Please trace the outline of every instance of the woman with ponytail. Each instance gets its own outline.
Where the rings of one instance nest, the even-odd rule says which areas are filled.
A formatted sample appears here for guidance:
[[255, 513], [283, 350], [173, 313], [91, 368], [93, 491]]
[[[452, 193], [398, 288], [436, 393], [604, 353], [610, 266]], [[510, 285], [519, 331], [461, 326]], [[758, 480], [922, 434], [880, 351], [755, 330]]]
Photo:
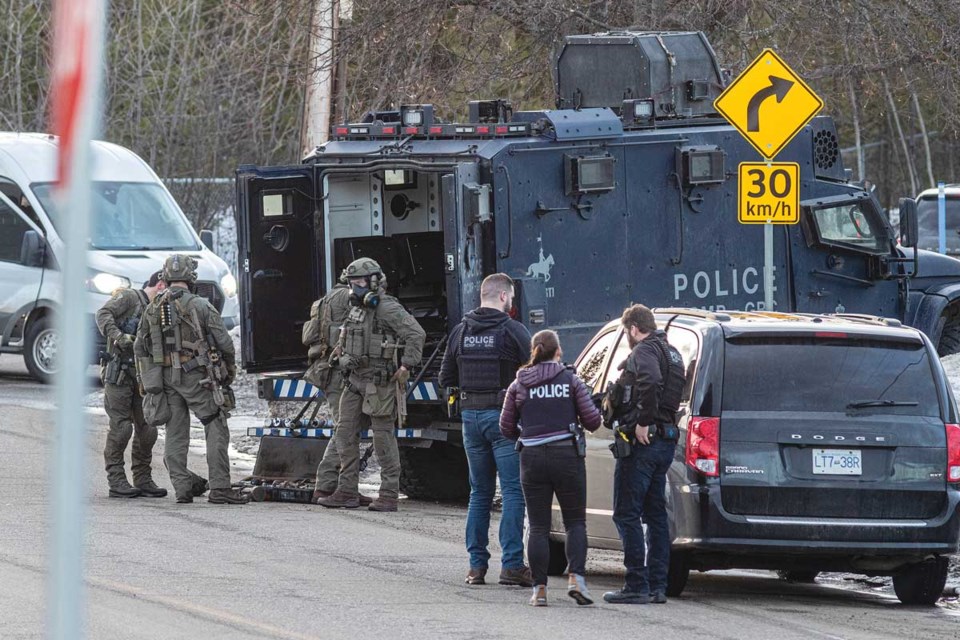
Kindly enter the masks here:
[[584, 456], [583, 428], [594, 431], [601, 425], [601, 417], [585, 385], [576, 375], [574, 369], [561, 363], [562, 354], [557, 333], [546, 329], [534, 335], [531, 342], [531, 358], [517, 373], [516, 379], [508, 389], [500, 420], [500, 430], [506, 438], [517, 441], [520, 452], [520, 475], [530, 526], [528, 556], [535, 587], [529, 604], [536, 606], [546, 606], [547, 567], [549, 562], [549, 536], [553, 498], [555, 494], [562, 513], [566, 534], [566, 552], [569, 572], [568, 595], [581, 605], [590, 605], [593, 601], [584, 579], [587, 544], [586, 527], [586, 474]]

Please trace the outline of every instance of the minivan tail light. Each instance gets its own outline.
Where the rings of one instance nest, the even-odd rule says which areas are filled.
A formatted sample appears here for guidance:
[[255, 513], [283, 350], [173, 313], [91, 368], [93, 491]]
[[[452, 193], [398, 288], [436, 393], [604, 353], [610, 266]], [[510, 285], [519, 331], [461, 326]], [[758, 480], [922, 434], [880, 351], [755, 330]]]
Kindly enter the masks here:
[[703, 475], [709, 477], [719, 477], [719, 438], [720, 420], [716, 417], [695, 417], [690, 418], [687, 429], [686, 456], [686, 463]]
[[946, 472], [947, 482], [960, 482], [960, 425], [956, 424], [946, 424], [947, 456], [947, 467]]

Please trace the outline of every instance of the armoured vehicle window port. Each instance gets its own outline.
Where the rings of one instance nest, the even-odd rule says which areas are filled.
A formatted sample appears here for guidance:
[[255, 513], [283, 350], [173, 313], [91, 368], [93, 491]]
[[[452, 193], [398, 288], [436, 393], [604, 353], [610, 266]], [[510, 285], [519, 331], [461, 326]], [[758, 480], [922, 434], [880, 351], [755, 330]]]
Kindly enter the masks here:
[[[691, 569], [750, 568], [779, 570], [787, 579], [812, 581], [819, 571], [843, 571], [894, 576], [895, 593], [906, 604], [931, 604], [940, 598], [948, 569], [947, 556], [956, 553], [960, 528], [960, 430], [955, 399], [932, 343], [924, 334], [895, 320], [856, 316], [657, 309], [657, 321], [684, 358], [688, 376], [681, 407], [679, 443], [666, 481], [672, 548], [667, 593], [679, 596]], [[613, 431], [604, 428], [588, 436], [588, 471], [587, 528], [591, 547], [620, 549], [620, 541], [611, 518], [613, 459], [608, 450]], [[602, 390], [630, 351], [618, 320], [601, 329], [577, 360], [578, 373], [592, 391]], [[552, 529], [551, 570], [559, 575], [565, 568], [562, 520], [556, 511]]]
[[[456, 411], [435, 381], [447, 329], [478, 303], [479, 283], [488, 273], [505, 272], [517, 279], [516, 316], [533, 331], [548, 327], [559, 331], [566, 353], [577, 353], [594, 333], [633, 300], [652, 305], [752, 310], [763, 309], [763, 230], [737, 223], [737, 164], [761, 159], [748, 143], [714, 111], [713, 103], [726, 79], [703, 33], [606, 33], [566, 38], [555, 67], [557, 109], [514, 112], [506, 100], [471, 101], [469, 122], [443, 123], [430, 105], [403, 105], [396, 111], [370, 112], [359, 122], [334, 126], [331, 139], [296, 165], [277, 167], [242, 166], [237, 170], [243, 366], [249, 371], [273, 374], [260, 387], [266, 397], [304, 398], [315, 391], [295, 377], [306, 365], [300, 333], [312, 301], [329, 289], [344, 266], [359, 256], [372, 256], [385, 268], [391, 291], [414, 313], [428, 333], [424, 364], [410, 382], [408, 430], [401, 431], [404, 490], [413, 497], [462, 498], [468, 490]], [[960, 298], [960, 260], [913, 249], [918, 234], [915, 202], [902, 202], [900, 242], [872, 195], [846, 180], [833, 119], [818, 116], [793, 139], [776, 159], [800, 164], [801, 224], [775, 228], [774, 310], [813, 313], [855, 312], [895, 318], [926, 333], [943, 354], [960, 346]], [[328, 437], [328, 424], [280, 421], [251, 435]]]

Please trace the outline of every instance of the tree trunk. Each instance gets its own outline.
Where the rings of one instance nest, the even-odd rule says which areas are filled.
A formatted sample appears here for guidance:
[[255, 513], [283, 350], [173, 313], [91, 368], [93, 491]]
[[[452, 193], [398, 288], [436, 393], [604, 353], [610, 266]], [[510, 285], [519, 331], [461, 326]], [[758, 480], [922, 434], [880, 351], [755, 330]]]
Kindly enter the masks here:
[[314, 11], [312, 20], [310, 56], [311, 67], [308, 74], [305, 96], [303, 127], [301, 132], [300, 147], [302, 155], [308, 154], [318, 145], [326, 141], [329, 136], [333, 98], [335, 59], [335, 37], [338, 27], [338, 0], [315, 0]]
[[[924, 145], [927, 172], [929, 181], [928, 186], [932, 188], [936, 186], [936, 182], [933, 169], [932, 157], [928, 133], [926, 127], [925, 122], [916, 91], [911, 91], [913, 105], [917, 115], [923, 141]], [[916, 191], [915, 193], [911, 195], [916, 195]]]
[[909, 146], [903, 131], [900, 120], [898, 111], [892, 95], [886, 73], [881, 73], [881, 77], [891, 116], [894, 122], [904, 155], [906, 167], [908, 172], [911, 185], [911, 193], [914, 194], [918, 193], [918, 184], [915, 170], [911, 156]]

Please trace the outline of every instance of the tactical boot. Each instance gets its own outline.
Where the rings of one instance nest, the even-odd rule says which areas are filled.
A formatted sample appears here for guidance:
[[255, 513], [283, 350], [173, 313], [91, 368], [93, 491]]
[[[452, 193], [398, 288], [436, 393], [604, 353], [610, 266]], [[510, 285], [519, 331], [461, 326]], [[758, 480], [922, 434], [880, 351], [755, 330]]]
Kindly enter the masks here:
[[319, 490], [314, 490], [312, 496], [311, 502], [314, 504], [318, 504], [318, 500], [322, 498], [326, 498], [332, 495], [334, 492]]
[[114, 498], [135, 498], [141, 496], [141, 491], [138, 489], [130, 485], [126, 478], [122, 478], [110, 486], [109, 493], [109, 497]]
[[531, 606], [542, 607], [547, 606], [546, 585], [537, 585], [533, 587], [533, 593], [529, 602]]
[[200, 497], [210, 488], [207, 479], [197, 475], [193, 478], [190, 492], [193, 497]]
[[208, 503], [219, 504], [245, 504], [249, 502], [249, 497], [237, 490], [227, 489], [211, 489], [208, 498]]
[[658, 604], [662, 604], [667, 603], [667, 597], [665, 593], [661, 591], [656, 592], [652, 593], [650, 598], [650, 602]]
[[178, 494], [176, 497], [176, 503], [181, 504], [188, 504], [193, 502], [193, 495], [189, 494]]
[[502, 568], [500, 573], [499, 584], [504, 585], [530, 587], [534, 585], [531, 571], [529, 567], [523, 566], [524, 567], [514, 569]]
[[487, 567], [471, 567], [464, 582], [469, 585], [485, 585], [485, 576], [487, 572]]
[[359, 498], [356, 496], [350, 496], [338, 490], [326, 497], [322, 497], [317, 500], [317, 504], [329, 508], [347, 508], [350, 509], [360, 507]]
[[594, 601], [586, 585], [585, 578], [581, 575], [569, 573], [567, 594], [576, 601], [578, 605], [591, 605]]
[[146, 497], [159, 498], [166, 497], [168, 493], [167, 489], [157, 486], [153, 480], [148, 480], [136, 485], [136, 488], [140, 490], [141, 494]]
[[372, 500], [368, 507], [369, 511], [382, 512], [396, 512], [398, 509], [398, 502], [397, 498], [390, 498], [381, 496], [374, 500]]
[[[370, 507], [375, 501], [374, 499], [361, 493], [358, 497], [359, 503], [361, 507]], [[397, 509], [393, 509], [394, 511]]]

